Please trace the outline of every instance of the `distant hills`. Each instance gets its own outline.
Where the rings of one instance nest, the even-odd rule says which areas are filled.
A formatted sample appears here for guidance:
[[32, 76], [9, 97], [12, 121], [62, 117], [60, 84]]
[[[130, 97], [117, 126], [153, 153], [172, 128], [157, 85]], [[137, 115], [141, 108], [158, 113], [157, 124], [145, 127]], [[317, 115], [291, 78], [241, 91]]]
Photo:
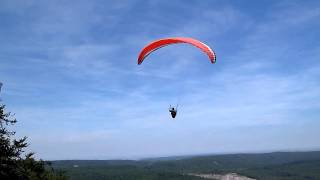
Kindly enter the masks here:
[[131, 160], [78, 160], [56, 161], [52, 161], [52, 166], [56, 169], [63, 169], [71, 179], [83, 180], [90, 179], [146, 179], [201, 179], [203, 178], [190, 176], [188, 174], [196, 173], [209, 174], [220, 174], [235, 173], [256, 179], [269, 180], [301, 180], [305, 179], [312, 180], [320, 180], [320, 151], [314, 151], [312, 152], [280, 152], [256, 154], [239, 154], [217, 155], [195, 156], [187, 156], [145, 159], [137, 161]]

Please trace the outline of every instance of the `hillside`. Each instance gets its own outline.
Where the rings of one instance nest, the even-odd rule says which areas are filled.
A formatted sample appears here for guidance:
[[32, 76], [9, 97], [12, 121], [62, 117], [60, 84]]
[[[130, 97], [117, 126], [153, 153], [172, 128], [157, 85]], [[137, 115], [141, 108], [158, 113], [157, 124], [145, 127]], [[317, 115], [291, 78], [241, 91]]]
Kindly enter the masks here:
[[85, 180], [86, 179], [203, 179], [199, 176], [192, 176], [189, 174], [216, 174], [221, 175], [231, 173], [236, 173], [254, 179], [268, 180], [311, 179], [320, 179], [320, 151], [312, 152], [281, 152], [258, 154], [239, 154], [221, 155], [203, 156], [187, 157], [176, 160], [169, 159], [165, 161], [162, 157], [158, 162], [156, 159], [135, 161], [127, 160], [85, 160], [53, 161], [53, 167], [57, 169], [63, 169], [73, 179]]

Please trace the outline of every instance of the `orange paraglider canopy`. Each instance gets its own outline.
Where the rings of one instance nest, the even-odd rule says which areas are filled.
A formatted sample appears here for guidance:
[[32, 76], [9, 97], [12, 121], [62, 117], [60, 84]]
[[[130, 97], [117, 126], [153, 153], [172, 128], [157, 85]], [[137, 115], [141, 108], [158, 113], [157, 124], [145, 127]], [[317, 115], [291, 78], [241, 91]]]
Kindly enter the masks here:
[[143, 48], [139, 55], [138, 60], [138, 65], [140, 65], [147, 56], [154, 51], [165, 46], [173, 44], [182, 43], [187, 43], [192, 45], [200, 49], [207, 54], [211, 62], [211, 63], [215, 63], [216, 59], [216, 56], [213, 50], [208, 46], [200, 41], [197, 40], [192, 38], [180, 37], [173, 37], [175, 38], [170, 38], [160, 39], [153, 42], [152, 42]]

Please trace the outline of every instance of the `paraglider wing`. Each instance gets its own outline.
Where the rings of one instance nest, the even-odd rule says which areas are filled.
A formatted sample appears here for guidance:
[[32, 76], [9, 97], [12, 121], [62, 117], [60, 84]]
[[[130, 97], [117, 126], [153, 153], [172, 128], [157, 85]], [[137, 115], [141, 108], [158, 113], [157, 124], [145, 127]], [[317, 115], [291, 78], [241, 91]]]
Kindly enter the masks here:
[[207, 54], [211, 62], [211, 63], [215, 63], [216, 59], [216, 56], [214, 52], [210, 47], [203, 43], [195, 39], [182, 37], [178, 37], [174, 38], [170, 38], [162, 39], [152, 42], [143, 48], [139, 55], [138, 60], [138, 65], [140, 65], [147, 56], [154, 51], [165, 46], [173, 44], [182, 43], [187, 43], [192, 45], [200, 49]]

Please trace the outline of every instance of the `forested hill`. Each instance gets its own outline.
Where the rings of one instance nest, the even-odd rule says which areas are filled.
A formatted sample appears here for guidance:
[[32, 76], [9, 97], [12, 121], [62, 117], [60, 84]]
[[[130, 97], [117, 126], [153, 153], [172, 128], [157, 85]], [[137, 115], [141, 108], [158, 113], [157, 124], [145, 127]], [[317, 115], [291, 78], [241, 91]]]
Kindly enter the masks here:
[[314, 151], [310, 152], [280, 152], [257, 154], [233, 154], [223, 155], [201, 156], [194, 157], [178, 160], [173, 160], [154, 162], [152, 165], [152, 167], [175, 171], [178, 170], [191, 172], [196, 171], [211, 171], [215, 169], [220, 171], [221, 170], [227, 170], [251, 168], [261, 167], [273, 165], [278, 165], [295, 162], [320, 160], [320, 151]]
[[236, 173], [257, 179], [303, 179], [320, 179], [320, 151], [314, 151], [312, 152], [280, 152], [257, 154], [237, 154], [221, 155], [181, 157], [174, 158], [146, 159], [137, 161], [125, 160], [79, 160], [57, 161], [53, 161], [53, 167], [57, 169], [62, 169], [66, 171], [69, 176], [73, 179], [146, 179], [199, 179], [201, 178], [188, 176], [191, 173], [213, 173], [217, 174]]

